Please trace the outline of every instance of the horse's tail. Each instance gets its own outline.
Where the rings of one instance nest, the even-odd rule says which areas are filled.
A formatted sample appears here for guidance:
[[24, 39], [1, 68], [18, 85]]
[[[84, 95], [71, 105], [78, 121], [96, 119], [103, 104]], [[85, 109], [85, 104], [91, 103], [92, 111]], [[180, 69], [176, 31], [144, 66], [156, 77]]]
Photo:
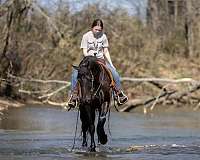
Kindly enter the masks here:
[[105, 133], [104, 129], [104, 125], [106, 121], [106, 116], [102, 116], [104, 117], [99, 117], [98, 123], [97, 126], [97, 133], [99, 142], [104, 145], [105, 144], [106, 144], [108, 140], [107, 139], [107, 135]]

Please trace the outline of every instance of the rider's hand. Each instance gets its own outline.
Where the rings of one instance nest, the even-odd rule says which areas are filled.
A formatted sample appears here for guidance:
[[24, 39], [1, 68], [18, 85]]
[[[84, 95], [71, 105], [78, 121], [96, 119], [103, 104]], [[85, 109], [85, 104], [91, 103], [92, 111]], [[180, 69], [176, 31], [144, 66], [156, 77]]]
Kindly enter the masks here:
[[114, 65], [110, 65], [115, 69], [116, 70], [115, 66]]

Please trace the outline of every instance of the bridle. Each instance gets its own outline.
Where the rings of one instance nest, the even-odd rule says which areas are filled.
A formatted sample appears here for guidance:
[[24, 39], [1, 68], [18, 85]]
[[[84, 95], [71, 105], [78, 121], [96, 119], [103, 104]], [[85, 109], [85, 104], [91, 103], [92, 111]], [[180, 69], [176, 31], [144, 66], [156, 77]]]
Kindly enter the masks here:
[[[90, 77], [92, 78], [88, 78], [86, 77], [87, 80], [91, 81], [92, 85], [91, 83], [90, 95], [91, 93], [91, 100], [93, 100], [97, 95], [101, 89], [102, 85], [101, 80], [103, 80], [104, 76], [104, 72], [103, 71], [103, 75], [98, 86], [96, 90], [95, 91], [94, 82], [95, 80], [94, 75], [91, 70], [89, 70], [90, 74]], [[81, 88], [80, 86], [79, 89], [81, 93], [82, 93]], [[78, 80], [79, 82], [79, 84], [81, 84], [80, 80]], [[82, 94], [80, 95], [79, 94], [80, 97], [78, 98], [81, 98]]]

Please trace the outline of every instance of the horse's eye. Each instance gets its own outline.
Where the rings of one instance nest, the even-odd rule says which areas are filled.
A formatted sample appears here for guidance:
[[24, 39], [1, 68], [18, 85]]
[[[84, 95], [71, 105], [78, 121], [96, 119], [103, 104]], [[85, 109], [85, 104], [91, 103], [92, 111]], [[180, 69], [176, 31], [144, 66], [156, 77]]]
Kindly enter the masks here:
[[85, 74], [81, 73], [79, 73], [77, 78], [82, 79], [86, 78], [85, 77]]
[[86, 79], [90, 79], [90, 76], [86, 75], [85, 77]]
[[82, 74], [84, 73], [80, 74], [79, 73], [77, 78], [79, 79], [83, 79], [81, 80], [85, 79], [90, 80], [92, 78], [87, 74], [89, 73], [85, 74], [87, 73]]

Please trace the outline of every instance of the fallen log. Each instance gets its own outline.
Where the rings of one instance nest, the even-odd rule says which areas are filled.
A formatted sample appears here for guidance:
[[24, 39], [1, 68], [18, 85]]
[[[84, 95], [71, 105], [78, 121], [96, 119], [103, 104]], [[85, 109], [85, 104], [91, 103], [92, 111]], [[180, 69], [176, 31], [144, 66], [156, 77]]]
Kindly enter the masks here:
[[[134, 108], [142, 106], [145, 112], [145, 110], [150, 107], [152, 111], [156, 105], [157, 104], [161, 103], [165, 103], [165, 102], [173, 104], [176, 102], [184, 102], [183, 98], [188, 96], [192, 93], [200, 89], [200, 82], [196, 80], [194, 80], [190, 78], [174, 79], [163, 78], [138, 78], [122, 77], [121, 81], [134, 82], [141, 82], [139, 83], [146, 82], [152, 84], [161, 90], [159, 94], [150, 98], [146, 99], [136, 100], [131, 100], [126, 104], [124, 108], [120, 109], [121, 112], [128, 112], [134, 109]], [[16, 80], [19, 83], [36, 83], [47, 85], [59, 84], [59, 86], [54, 87], [50, 89], [44, 90], [38, 90], [34, 91], [28, 90], [24, 90], [23, 88], [19, 88], [19, 92], [31, 95], [37, 95], [38, 99], [43, 101], [43, 102], [55, 105], [65, 106], [68, 103], [64, 102], [53, 102], [51, 98], [68, 87], [70, 86], [70, 82], [59, 80], [44, 80], [29, 78], [25, 78], [19, 77], [9, 74], [8, 76], [12, 79]], [[190, 90], [180, 91], [178, 89], [174, 89], [174, 85], [178, 84], [182, 84], [183, 83], [189, 84], [193, 87], [188, 88]], [[172, 87], [173, 85], [172, 90], [168, 88], [171, 84]], [[196, 103], [199, 103], [198, 99]]]
[[[164, 90], [164, 93], [160, 94], [159, 96], [155, 97], [146, 100], [142, 100], [135, 102], [136, 101], [131, 101], [123, 108], [119, 110], [122, 112], [128, 112], [132, 110], [137, 107], [142, 106], [145, 108], [144, 111], [145, 112], [146, 112], [146, 108], [151, 107], [150, 109], [153, 110], [154, 106], [158, 103], [164, 103], [164, 101], [173, 101], [180, 102], [183, 97], [188, 95], [200, 89], [200, 83], [199, 83], [189, 89], [190, 90], [179, 92], [181, 91], [168, 91]], [[154, 101], [154, 104], [150, 106], [149, 104], [153, 103]], [[195, 108], [198, 108], [199, 104], [198, 106]], [[164, 98], [161, 100], [159, 99]]]
[[168, 95], [170, 95], [176, 92], [177, 91], [173, 91], [169, 92], [165, 92], [158, 97], [155, 97], [145, 100], [130, 101], [126, 104], [127, 106], [121, 109], [120, 108], [120, 112], [128, 112], [137, 107], [141, 106], [145, 106], [153, 102], [157, 99], [159, 99]]
[[134, 78], [126, 77], [122, 77], [121, 80], [122, 81], [138, 82], [157, 82], [172, 83], [197, 83], [198, 81], [191, 78], [186, 78], [176, 79], [160, 78]]

